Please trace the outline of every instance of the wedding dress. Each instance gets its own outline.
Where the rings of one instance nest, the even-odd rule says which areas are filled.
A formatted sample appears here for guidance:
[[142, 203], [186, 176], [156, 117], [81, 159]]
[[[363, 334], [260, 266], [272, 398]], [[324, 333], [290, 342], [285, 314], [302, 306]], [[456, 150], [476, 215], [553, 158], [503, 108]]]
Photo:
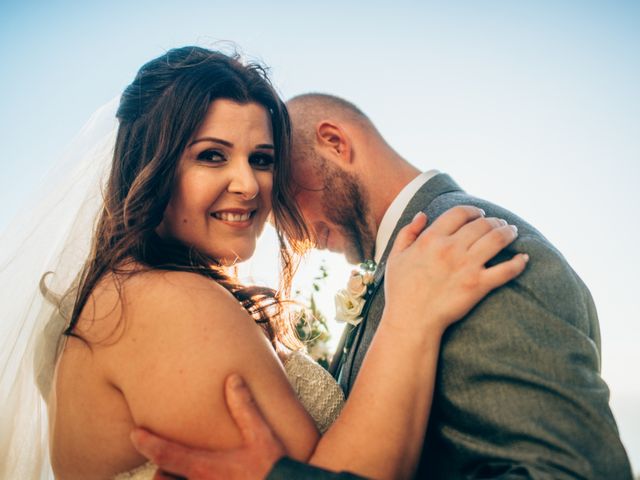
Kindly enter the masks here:
[[[343, 392], [332, 376], [323, 368], [302, 351], [296, 351], [289, 356], [284, 365], [287, 376], [299, 400], [313, 419], [322, 434], [328, 429], [339, 414], [345, 401]], [[157, 467], [151, 463], [147, 463], [135, 469], [118, 475], [113, 480], [151, 480]]]
[[[114, 99], [96, 112], [74, 140], [39, 191], [43, 192], [24, 206], [14, 222], [0, 237], [0, 406], [0, 479], [40, 480], [53, 478], [49, 458], [48, 440], [50, 435], [44, 397], [49, 400], [49, 409], [55, 408], [55, 396], [50, 394], [54, 378], [54, 368], [64, 342], [62, 333], [69, 321], [73, 298], [69, 297], [60, 302], [60, 295], [72, 288], [79, 272], [89, 253], [91, 237], [102, 201], [102, 191], [113, 152], [117, 123], [115, 116], [118, 100]], [[285, 362], [285, 371], [299, 399], [315, 421], [320, 431], [325, 431], [337, 416], [344, 401], [343, 393], [329, 373], [302, 352], [296, 352]], [[117, 478], [147, 479], [153, 476], [154, 467], [148, 464]]]

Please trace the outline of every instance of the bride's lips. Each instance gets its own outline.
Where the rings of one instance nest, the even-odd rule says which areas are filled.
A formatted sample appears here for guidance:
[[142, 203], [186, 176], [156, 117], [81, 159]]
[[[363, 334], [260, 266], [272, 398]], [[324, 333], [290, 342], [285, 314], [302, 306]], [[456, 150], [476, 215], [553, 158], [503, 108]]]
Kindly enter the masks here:
[[252, 225], [257, 209], [247, 209], [231, 208], [229, 209], [222, 209], [210, 213], [210, 216], [216, 220], [229, 226], [236, 228], [246, 228]]

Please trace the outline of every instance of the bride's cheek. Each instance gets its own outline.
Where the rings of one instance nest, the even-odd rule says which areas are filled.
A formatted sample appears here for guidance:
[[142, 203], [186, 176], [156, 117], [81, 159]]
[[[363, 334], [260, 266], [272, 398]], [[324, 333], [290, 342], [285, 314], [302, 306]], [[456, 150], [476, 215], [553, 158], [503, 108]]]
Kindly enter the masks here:
[[266, 221], [273, 222], [272, 213], [272, 204], [273, 182], [273, 178], [271, 174], [260, 186], [260, 194], [262, 198], [262, 206], [265, 213], [264, 217]]

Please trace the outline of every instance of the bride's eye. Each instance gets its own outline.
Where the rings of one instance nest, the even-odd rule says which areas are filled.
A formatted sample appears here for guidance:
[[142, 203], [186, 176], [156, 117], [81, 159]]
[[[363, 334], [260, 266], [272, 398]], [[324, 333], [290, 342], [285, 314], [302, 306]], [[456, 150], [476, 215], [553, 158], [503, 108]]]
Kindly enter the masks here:
[[250, 163], [254, 168], [264, 170], [270, 170], [274, 163], [274, 158], [272, 155], [264, 153], [255, 153], [249, 159]]
[[213, 163], [221, 163], [225, 161], [225, 158], [222, 152], [217, 150], [211, 149], [210, 150], [206, 150], [198, 154], [197, 159], [201, 161]]

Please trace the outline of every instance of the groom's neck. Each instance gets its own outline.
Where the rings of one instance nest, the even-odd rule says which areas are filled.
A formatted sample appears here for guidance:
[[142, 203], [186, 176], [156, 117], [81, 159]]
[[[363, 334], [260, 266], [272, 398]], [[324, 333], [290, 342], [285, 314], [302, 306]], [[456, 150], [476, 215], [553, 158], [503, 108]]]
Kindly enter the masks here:
[[381, 156], [375, 158], [365, 178], [368, 193], [370, 210], [373, 216], [377, 232], [383, 217], [388, 208], [403, 188], [422, 172], [393, 151]]

